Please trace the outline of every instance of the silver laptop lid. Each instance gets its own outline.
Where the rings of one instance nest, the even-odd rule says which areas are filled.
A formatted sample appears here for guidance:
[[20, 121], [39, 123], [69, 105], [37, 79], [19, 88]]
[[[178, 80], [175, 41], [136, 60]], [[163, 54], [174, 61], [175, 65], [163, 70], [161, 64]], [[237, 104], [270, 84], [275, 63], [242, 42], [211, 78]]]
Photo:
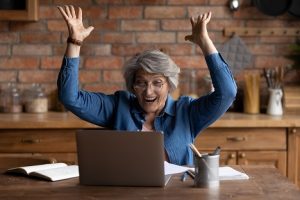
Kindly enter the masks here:
[[80, 183], [86, 185], [105, 185], [128, 186], [165, 186], [164, 165], [164, 155], [163, 134], [160, 132], [136, 132], [95, 129], [83, 129], [76, 132], [78, 158], [80, 178]]

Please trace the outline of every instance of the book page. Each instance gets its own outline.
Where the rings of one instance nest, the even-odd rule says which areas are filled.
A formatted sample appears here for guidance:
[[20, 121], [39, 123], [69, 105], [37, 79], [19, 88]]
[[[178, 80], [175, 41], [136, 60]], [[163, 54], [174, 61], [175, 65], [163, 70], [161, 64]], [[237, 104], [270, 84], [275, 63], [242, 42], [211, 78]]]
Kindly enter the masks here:
[[64, 166], [56, 168], [41, 170], [32, 172], [28, 175], [33, 176], [43, 178], [47, 180], [54, 181], [77, 177], [79, 176], [79, 172], [78, 165], [72, 165], [68, 166]]
[[54, 163], [50, 164], [45, 164], [39, 165], [27, 166], [21, 167], [11, 168], [7, 170], [8, 173], [12, 172], [19, 173], [24, 173], [28, 175], [30, 173], [34, 171], [44, 170], [47, 169], [51, 169], [61, 167], [68, 166], [64, 163]]
[[249, 179], [249, 176], [246, 174], [238, 171], [230, 167], [226, 166], [224, 167], [220, 167], [219, 170], [219, 179], [222, 180], [236, 180]]

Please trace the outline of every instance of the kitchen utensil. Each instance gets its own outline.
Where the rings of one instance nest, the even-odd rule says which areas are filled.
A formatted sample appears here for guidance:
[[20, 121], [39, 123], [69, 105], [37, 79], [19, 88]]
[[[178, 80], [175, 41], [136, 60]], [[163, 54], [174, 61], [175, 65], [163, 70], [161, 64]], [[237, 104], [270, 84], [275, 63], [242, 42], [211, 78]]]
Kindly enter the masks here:
[[273, 16], [277, 16], [282, 14], [286, 12], [289, 8], [292, 2], [292, 0], [257, 0], [253, 0], [255, 6], [262, 12], [267, 15]]

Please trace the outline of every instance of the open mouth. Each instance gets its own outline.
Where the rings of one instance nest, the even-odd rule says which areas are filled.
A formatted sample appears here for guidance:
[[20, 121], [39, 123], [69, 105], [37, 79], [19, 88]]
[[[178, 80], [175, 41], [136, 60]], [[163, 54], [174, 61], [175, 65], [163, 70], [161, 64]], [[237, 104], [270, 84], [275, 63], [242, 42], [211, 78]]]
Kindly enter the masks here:
[[152, 103], [158, 98], [154, 97], [156, 98], [144, 98], [144, 101], [147, 103]]

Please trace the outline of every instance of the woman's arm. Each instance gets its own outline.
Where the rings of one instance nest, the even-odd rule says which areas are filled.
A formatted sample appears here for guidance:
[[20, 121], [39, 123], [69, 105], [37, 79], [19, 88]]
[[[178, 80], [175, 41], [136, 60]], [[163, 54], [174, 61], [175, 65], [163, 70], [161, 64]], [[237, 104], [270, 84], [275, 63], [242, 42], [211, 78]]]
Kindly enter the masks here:
[[206, 61], [212, 80], [213, 85], [215, 90], [211, 94], [201, 97], [198, 99], [192, 100], [190, 110], [191, 129], [195, 137], [201, 131], [208, 126], [216, 120], [225, 113], [230, 106], [234, 100], [236, 95], [237, 90], [236, 85], [230, 70], [227, 64], [218, 52], [216, 48], [210, 38], [207, 31], [207, 25], [211, 18], [211, 12], [209, 12], [199, 16], [196, 21], [191, 17], [192, 30], [192, 34], [185, 37], [185, 39], [190, 41], [198, 45], [201, 49], [205, 57]]

